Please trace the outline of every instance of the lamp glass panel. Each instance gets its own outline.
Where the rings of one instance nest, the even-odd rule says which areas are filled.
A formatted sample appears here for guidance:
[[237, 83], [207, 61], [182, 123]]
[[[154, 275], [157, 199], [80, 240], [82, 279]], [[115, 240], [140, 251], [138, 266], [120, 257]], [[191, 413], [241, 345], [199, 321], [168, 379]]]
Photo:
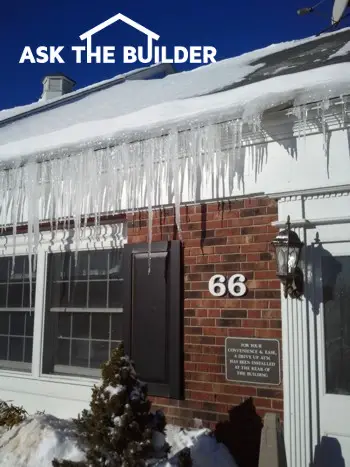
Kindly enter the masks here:
[[286, 276], [288, 272], [288, 246], [284, 245], [280, 245], [282, 246], [276, 246], [276, 254], [277, 270], [277, 274], [280, 276]]
[[289, 251], [288, 258], [288, 274], [293, 274], [297, 265], [298, 255], [298, 249], [294, 247], [291, 247]]

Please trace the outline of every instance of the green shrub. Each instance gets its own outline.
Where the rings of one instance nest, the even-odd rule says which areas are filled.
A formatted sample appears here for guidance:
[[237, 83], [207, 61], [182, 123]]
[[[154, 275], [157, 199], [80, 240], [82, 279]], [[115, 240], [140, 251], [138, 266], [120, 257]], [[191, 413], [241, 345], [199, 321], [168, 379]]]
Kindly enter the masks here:
[[146, 465], [146, 460], [152, 452], [152, 435], [154, 429], [164, 432], [165, 424], [165, 417], [158, 414], [157, 420], [150, 412], [151, 404], [147, 395], [147, 385], [137, 379], [133, 363], [125, 354], [123, 343], [112, 352], [110, 360], [102, 366], [102, 384], [94, 386], [89, 410], [85, 410], [74, 421], [79, 439], [86, 448], [86, 463], [54, 460], [53, 467], [100, 467], [104, 466], [117, 467], [142, 467]]
[[27, 412], [21, 407], [10, 404], [4, 401], [0, 401], [0, 427], [6, 427], [9, 429], [25, 420], [27, 417]]

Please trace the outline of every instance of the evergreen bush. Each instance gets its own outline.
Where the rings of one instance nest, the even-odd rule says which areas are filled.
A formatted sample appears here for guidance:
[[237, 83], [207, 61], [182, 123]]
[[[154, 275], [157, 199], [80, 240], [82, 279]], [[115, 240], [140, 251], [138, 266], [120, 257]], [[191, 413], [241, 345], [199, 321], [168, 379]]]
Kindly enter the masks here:
[[54, 459], [53, 467], [143, 467], [147, 465], [146, 460], [152, 455], [152, 437], [154, 430], [164, 433], [166, 422], [163, 412], [158, 412], [154, 415], [150, 413], [151, 405], [147, 392], [147, 385], [141, 382], [137, 377], [133, 362], [124, 353], [124, 345], [120, 344], [112, 353], [109, 361], [102, 365], [102, 384], [94, 386], [89, 410], [84, 410], [74, 421], [79, 439], [86, 448], [86, 462], [76, 462]]

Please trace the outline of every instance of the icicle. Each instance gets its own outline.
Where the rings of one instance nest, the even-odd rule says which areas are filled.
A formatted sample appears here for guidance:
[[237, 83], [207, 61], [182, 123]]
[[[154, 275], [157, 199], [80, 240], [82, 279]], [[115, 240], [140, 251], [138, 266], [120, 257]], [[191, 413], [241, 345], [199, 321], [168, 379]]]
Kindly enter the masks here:
[[308, 112], [308, 108], [305, 104], [303, 107], [302, 105], [302, 113], [303, 131], [304, 145], [304, 149], [306, 149], [306, 138], [307, 126]]
[[[308, 111], [308, 106], [306, 105], [302, 105], [293, 108], [292, 115], [293, 115], [297, 118], [298, 126], [298, 141], [300, 142], [301, 138], [301, 134], [303, 134], [304, 150], [306, 149], [306, 137], [307, 133]], [[300, 132], [303, 127], [303, 133]]]
[[198, 129], [192, 128], [190, 132], [190, 151], [189, 158], [190, 156], [192, 161], [191, 166], [191, 170], [192, 198], [193, 203], [197, 200], [198, 182], [198, 172], [200, 168], [198, 160], [198, 151], [199, 153], [198, 144]]
[[327, 158], [328, 156], [328, 126], [326, 120], [326, 112], [329, 108], [330, 104], [329, 100], [323, 100], [320, 104], [319, 108], [321, 112], [320, 119], [321, 117], [321, 122], [323, 137], [323, 152], [325, 157]]
[[30, 310], [32, 307], [32, 299], [33, 265], [32, 258], [35, 253], [36, 255], [35, 247], [36, 235], [38, 220], [36, 216], [36, 207], [37, 203], [36, 194], [36, 189], [38, 181], [37, 178], [37, 163], [30, 163], [25, 168], [25, 189], [28, 207], [28, 261], [29, 283], [29, 304]]
[[175, 214], [175, 222], [178, 232], [180, 240], [182, 237], [181, 225], [180, 208], [180, 199], [179, 176], [179, 154], [178, 135], [178, 131], [174, 131], [169, 134], [168, 141], [169, 141], [168, 150], [168, 157], [170, 160], [171, 165], [171, 169], [174, 185], [174, 192]]
[[340, 101], [342, 112], [342, 121], [345, 126], [346, 122], [347, 118], [346, 119], [347, 111], [347, 104], [346, 97], [343, 96], [345, 95], [341, 95], [340, 97]]
[[154, 186], [154, 139], [146, 142], [143, 142], [141, 150], [144, 166], [146, 189], [146, 194], [148, 210], [148, 275], [151, 271], [151, 253], [152, 239], [153, 217], [153, 208]]
[[13, 240], [12, 263], [12, 269], [11, 274], [14, 274], [15, 262], [16, 252], [17, 230], [18, 217], [20, 202], [20, 190], [23, 189], [22, 184], [22, 167], [17, 167], [11, 171], [14, 179], [13, 181], [14, 185], [13, 187], [12, 202], [12, 211], [11, 220], [13, 232]]
[[300, 142], [301, 136], [301, 129], [302, 113], [301, 106], [296, 106], [298, 107], [294, 107], [292, 111], [292, 115], [296, 117], [297, 118], [298, 126], [298, 139]]
[[80, 243], [81, 235], [81, 218], [83, 211], [83, 192], [85, 185], [87, 176], [85, 172], [86, 165], [85, 158], [84, 154], [80, 154], [76, 159], [75, 170], [75, 197], [74, 210], [72, 211], [74, 224], [74, 232], [75, 250], [74, 254], [75, 258], [75, 266], [77, 266], [78, 260], [78, 255]]

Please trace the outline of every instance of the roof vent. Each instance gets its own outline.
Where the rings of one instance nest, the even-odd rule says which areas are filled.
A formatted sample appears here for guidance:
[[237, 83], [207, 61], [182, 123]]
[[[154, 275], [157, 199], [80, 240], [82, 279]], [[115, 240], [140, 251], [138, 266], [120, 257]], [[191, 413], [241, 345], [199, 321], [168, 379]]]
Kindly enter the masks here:
[[75, 81], [61, 73], [58, 73], [45, 76], [42, 82], [43, 84], [43, 92], [41, 98], [41, 100], [47, 101], [52, 99], [57, 98], [65, 94], [70, 93], [75, 85]]

